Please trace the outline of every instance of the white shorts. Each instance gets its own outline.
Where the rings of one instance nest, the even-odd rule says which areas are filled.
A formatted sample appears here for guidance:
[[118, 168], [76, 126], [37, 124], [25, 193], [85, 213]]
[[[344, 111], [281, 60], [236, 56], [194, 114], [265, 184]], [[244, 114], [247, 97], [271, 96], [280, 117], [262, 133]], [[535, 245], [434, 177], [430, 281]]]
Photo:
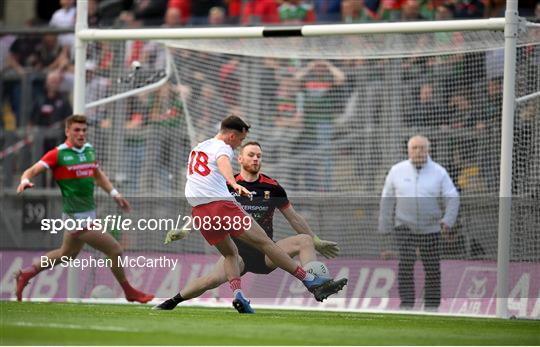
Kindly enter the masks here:
[[[69, 220], [74, 220], [77, 228], [73, 229], [66, 229], [67, 232], [71, 234], [77, 234], [88, 230], [90, 225], [92, 225], [93, 220], [95, 220], [97, 215], [95, 210], [89, 211], [72, 213], [68, 213], [62, 212], [62, 218], [64, 221]], [[79, 225], [83, 230], [78, 229]]]

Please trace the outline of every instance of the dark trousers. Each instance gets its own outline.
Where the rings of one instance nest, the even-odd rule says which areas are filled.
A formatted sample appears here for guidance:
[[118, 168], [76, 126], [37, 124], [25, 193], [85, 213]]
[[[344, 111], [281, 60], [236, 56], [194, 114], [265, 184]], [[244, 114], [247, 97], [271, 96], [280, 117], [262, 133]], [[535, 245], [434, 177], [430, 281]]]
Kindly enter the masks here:
[[440, 233], [428, 234], [424, 235], [420, 234], [414, 234], [406, 227], [396, 227], [396, 238], [399, 251], [398, 282], [399, 293], [401, 302], [400, 307], [405, 309], [412, 308], [415, 302], [414, 266], [417, 256], [416, 250], [418, 249], [425, 273], [425, 307], [428, 309], [436, 309], [440, 306], [441, 292], [440, 256], [439, 245]]

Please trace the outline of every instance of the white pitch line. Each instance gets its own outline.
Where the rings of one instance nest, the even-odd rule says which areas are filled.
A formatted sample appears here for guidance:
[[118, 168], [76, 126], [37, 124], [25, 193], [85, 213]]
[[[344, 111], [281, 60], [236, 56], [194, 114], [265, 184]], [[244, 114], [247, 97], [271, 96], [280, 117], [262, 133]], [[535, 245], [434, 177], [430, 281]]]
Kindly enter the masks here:
[[72, 324], [50, 323], [40, 323], [18, 322], [9, 322], [3, 324], [8, 326], [31, 327], [53, 328], [66, 329], [72, 329], [89, 330], [104, 331], [127, 332], [140, 332], [140, 330], [131, 329], [122, 327], [103, 326], [95, 325], [82, 325]]

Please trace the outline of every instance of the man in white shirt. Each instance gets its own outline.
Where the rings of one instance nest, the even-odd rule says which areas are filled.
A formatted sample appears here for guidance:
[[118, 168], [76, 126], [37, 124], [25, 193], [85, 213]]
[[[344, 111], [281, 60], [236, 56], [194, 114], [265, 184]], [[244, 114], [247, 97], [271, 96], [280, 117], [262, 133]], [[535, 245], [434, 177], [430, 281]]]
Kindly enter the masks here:
[[232, 170], [233, 149], [238, 147], [246, 137], [250, 126], [237, 116], [232, 115], [227, 117], [222, 121], [219, 133], [213, 138], [200, 143], [190, 152], [185, 191], [186, 198], [192, 207], [192, 227], [198, 229], [209, 244], [215, 246], [224, 257], [224, 269], [234, 296], [233, 306], [241, 313], [254, 313], [249, 301], [245, 297], [241, 289], [239, 258], [238, 249], [230, 237], [233, 236], [263, 252], [275, 265], [290, 273], [302, 282], [318, 301], [322, 301], [329, 296], [338, 292], [346, 283], [346, 279], [335, 282], [331, 279], [318, 277], [308, 273], [277, 245], [273, 242], [255, 220], [245, 212], [228, 190], [227, 183], [238, 194], [242, 196], [251, 196], [251, 192], [241, 185], [237, 183]]
[[[74, 0], [60, 0], [61, 8], [54, 12], [49, 23], [50, 27], [63, 28], [74, 28], [76, 19], [76, 9], [74, 5]], [[59, 36], [59, 41], [62, 46], [67, 46], [71, 49], [74, 43], [74, 34], [63, 34]]]
[[415, 300], [414, 273], [414, 264], [417, 256], [416, 252], [418, 248], [425, 272], [425, 308], [429, 310], [437, 310], [441, 299], [440, 288], [441, 284], [439, 240], [441, 235], [446, 238], [455, 222], [458, 214], [459, 206], [459, 195], [445, 168], [429, 158], [429, 141], [426, 137], [417, 135], [411, 138], [408, 143], [408, 159], [393, 166], [387, 175], [381, 197], [379, 221], [379, 232], [384, 233], [394, 232], [399, 252], [398, 283], [402, 309], [413, 309]]

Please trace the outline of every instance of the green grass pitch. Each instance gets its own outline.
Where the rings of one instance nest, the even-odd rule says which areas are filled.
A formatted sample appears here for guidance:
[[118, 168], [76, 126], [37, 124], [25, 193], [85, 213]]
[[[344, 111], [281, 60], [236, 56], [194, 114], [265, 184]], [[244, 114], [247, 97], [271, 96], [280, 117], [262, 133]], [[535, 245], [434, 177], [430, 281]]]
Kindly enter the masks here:
[[432, 316], [280, 310], [267, 310], [259, 309], [255, 315], [240, 315], [232, 308], [209, 308], [179, 307], [172, 311], [155, 311], [144, 305], [125, 305], [13, 302], [1, 301], [0, 306], [0, 344], [5, 345], [160, 345], [465, 345], [540, 345], [540, 321], [530, 321]]

